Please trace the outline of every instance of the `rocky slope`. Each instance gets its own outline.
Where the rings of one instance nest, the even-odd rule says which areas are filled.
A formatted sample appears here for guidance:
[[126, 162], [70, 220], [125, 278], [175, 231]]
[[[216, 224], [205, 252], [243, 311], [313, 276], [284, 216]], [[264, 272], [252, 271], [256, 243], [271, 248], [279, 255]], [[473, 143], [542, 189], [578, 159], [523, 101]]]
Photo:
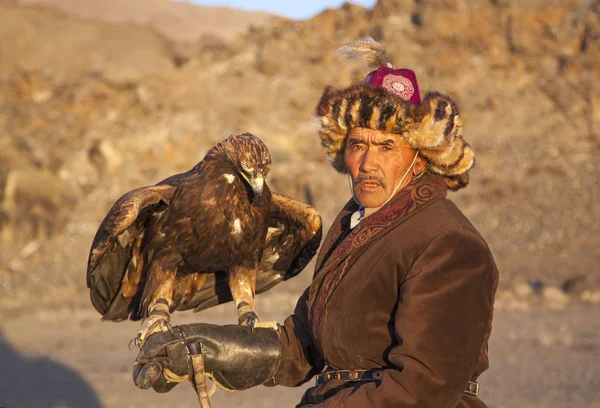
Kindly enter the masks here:
[[[348, 4], [305, 21], [272, 20], [225, 45], [187, 54], [181, 64], [179, 45], [145, 27], [85, 20], [52, 10], [0, 2], [0, 230], [0, 282], [6, 307], [20, 307], [34, 292], [40, 302], [51, 303], [69, 295], [85, 301], [84, 268], [91, 239], [105, 212], [122, 193], [192, 167], [214, 143], [235, 132], [250, 131], [263, 138], [273, 153], [272, 189], [316, 205], [328, 224], [348, 197], [346, 180], [329, 168], [319, 148], [311, 116], [324, 85], [345, 86], [364, 77], [367, 72], [359, 63], [343, 61], [334, 52], [342, 44], [367, 34], [384, 43], [396, 65], [415, 69], [423, 90], [437, 90], [455, 97], [465, 124], [465, 136], [478, 155], [470, 187], [451, 196], [487, 238], [502, 272], [503, 303], [520, 305], [520, 297], [542, 292], [544, 300], [599, 299], [600, 213], [597, 158], [600, 148], [600, 1], [501, 1], [467, 0], [430, 3], [410, 0], [380, 0], [372, 10]], [[297, 285], [307, 284], [310, 273], [306, 273]]]
[[204, 37], [216, 37], [229, 40], [243, 33], [249, 25], [260, 25], [273, 16], [269, 13], [244, 11], [226, 7], [218, 7], [200, 6], [184, 1], [160, 0], [101, 0], [17, 0], [19, 4], [28, 5], [43, 5], [58, 9], [73, 15], [90, 19], [120, 24], [125, 23], [133, 23], [151, 28], [169, 38], [175, 41], [195, 42]]

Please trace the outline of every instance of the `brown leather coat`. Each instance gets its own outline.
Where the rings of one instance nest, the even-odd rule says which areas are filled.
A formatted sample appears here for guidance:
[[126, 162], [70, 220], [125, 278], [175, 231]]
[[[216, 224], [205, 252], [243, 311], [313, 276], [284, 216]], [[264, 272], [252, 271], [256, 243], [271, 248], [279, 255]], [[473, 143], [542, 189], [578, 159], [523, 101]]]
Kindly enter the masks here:
[[486, 407], [479, 398], [464, 394], [465, 386], [488, 368], [487, 344], [491, 329], [493, 303], [498, 279], [498, 273], [488, 246], [478, 232], [452, 202], [446, 199], [446, 187], [439, 177], [426, 175], [399, 192], [389, 203], [349, 232], [349, 217], [358, 207], [350, 201], [341, 212], [332, 226], [320, 252], [313, 282], [299, 300], [294, 314], [287, 318], [282, 328], [283, 360], [270, 385], [296, 386], [310, 380], [327, 365], [333, 370], [386, 368], [380, 382], [346, 383], [336, 379], [308, 390], [300, 404], [316, 404], [320, 407]]

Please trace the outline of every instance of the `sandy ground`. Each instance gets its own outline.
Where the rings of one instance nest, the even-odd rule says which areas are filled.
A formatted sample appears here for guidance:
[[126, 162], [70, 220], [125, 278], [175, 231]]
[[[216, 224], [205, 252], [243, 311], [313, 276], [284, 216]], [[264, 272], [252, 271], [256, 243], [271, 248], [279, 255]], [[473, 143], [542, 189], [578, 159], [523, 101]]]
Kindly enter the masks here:
[[[165, 406], [198, 407], [195, 395], [188, 382], [163, 395], [137, 389], [131, 381], [131, 363], [136, 353], [126, 346], [140, 327], [135, 322], [103, 323], [89, 304], [83, 303], [56, 309], [23, 310], [0, 316], [0, 407], [161, 407]], [[480, 380], [482, 397], [491, 407], [500, 408], [567, 408], [600, 407], [600, 306], [571, 305], [562, 310], [535, 309], [528, 311], [497, 310], [490, 348], [491, 368]], [[213, 407], [293, 407], [305, 388], [258, 387], [241, 393], [227, 393], [219, 389], [212, 399]], [[202, 320], [213, 323], [232, 323], [234, 313], [227, 304], [201, 314], [182, 314], [174, 316], [174, 323], [188, 323]], [[282, 320], [293, 307], [289, 307], [271, 308], [268, 301], [258, 302], [258, 309], [264, 320]]]

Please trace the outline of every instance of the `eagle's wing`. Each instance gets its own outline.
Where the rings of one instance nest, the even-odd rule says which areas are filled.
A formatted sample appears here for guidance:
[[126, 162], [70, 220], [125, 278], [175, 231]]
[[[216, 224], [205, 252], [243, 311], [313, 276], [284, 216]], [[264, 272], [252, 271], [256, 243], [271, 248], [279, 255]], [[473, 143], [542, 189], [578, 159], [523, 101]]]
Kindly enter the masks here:
[[125, 320], [128, 316], [128, 304], [137, 292], [137, 285], [140, 281], [142, 270], [141, 242], [146, 226], [146, 221], [152, 213], [159, 212], [167, 207], [179, 182], [181, 175], [175, 175], [153, 186], [138, 188], [127, 193], [117, 200], [102, 222], [94, 238], [90, 252], [87, 271], [87, 285], [90, 290], [91, 301], [98, 312], [102, 314], [104, 319], [113, 320]]
[[[267, 236], [260, 263], [258, 268], [257, 287], [258, 292], [258, 280], [266, 281], [268, 276], [276, 276], [281, 277], [275, 284], [281, 280], [286, 280], [295, 276], [302, 271], [315, 255], [320, 245], [322, 234], [322, 222], [320, 214], [311, 206], [284, 196], [274, 193]], [[264, 287], [262, 291], [269, 289], [273, 285]]]
[[[273, 201], [270, 213], [268, 233], [258, 267], [256, 283], [256, 294], [261, 293], [268, 290], [280, 282], [295, 276], [302, 271], [315, 255], [321, 242], [322, 232], [322, 223], [320, 214], [311, 206], [278, 194], [272, 193]], [[208, 275], [201, 288], [193, 294], [187, 294], [183, 299], [189, 298], [180, 303], [178, 310], [185, 310], [193, 308], [195, 312], [203, 310], [232, 300], [226, 274], [222, 273]]]

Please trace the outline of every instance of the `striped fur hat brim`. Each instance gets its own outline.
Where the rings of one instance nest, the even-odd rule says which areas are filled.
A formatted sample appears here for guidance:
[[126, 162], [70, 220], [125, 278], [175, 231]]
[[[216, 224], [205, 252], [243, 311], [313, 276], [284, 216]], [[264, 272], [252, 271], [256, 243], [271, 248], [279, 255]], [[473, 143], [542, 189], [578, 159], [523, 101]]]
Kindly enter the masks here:
[[316, 110], [316, 117], [319, 123], [319, 135], [329, 160], [335, 169], [343, 173], [347, 172], [344, 160], [345, 141], [349, 130], [355, 127], [362, 127], [397, 134], [420, 154], [427, 162], [428, 171], [443, 177], [449, 189], [456, 190], [465, 187], [469, 181], [469, 172], [474, 164], [474, 152], [462, 136], [462, 122], [456, 105], [450, 97], [434, 92], [427, 93], [420, 104], [416, 105], [395, 96], [380, 87], [362, 84], [358, 84], [342, 90], [335, 90], [330, 87], [326, 87]]

